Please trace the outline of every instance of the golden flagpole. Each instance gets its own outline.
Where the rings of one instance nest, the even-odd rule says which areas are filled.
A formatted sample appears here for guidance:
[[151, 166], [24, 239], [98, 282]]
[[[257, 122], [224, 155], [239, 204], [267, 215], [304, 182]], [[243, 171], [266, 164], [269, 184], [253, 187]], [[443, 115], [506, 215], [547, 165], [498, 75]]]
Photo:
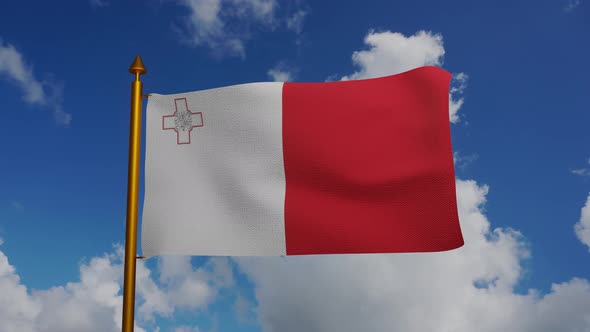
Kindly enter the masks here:
[[133, 332], [134, 326], [135, 289], [136, 271], [137, 232], [138, 216], [138, 205], [139, 183], [140, 163], [142, 100], [142, 83], [139, 79], [140, 75], [145, 74], [146, 70], [139, 55], [137, 55], [130, 67], [129, 72], [135, 75], [135, 79], [132, 83], [131, 102], [131, 114], [129, 144], [128, 179], [127, 202], [124, 276], [123, 307], [122, 328], [122, 332]]

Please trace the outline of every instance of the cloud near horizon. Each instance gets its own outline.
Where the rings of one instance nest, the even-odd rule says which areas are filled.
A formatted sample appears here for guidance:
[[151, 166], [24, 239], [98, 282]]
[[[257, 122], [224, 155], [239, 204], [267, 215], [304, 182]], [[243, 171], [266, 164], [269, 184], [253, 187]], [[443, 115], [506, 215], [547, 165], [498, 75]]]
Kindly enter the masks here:
[[[6, 255], [0, 250], [0, 320], [0, 331], [39, 332], [111, 332], [120, 331], [122, 316], [123, 261], [124, 251], [122, 246], [116, 245], [113, 252], [92, 258], [87, 262], [81, 264], [79, 280], [62, 286], [56, 286], [43, 290], [29, 290], [21, 281], [15, 267], [11, 265]], [[156, 271], [150, 271], [142, 260], [137, 261], [136, 290], [136, 321], [135, 332], [145, 332], [147, 327], [153, 325], [156, 316], [169, 318], [178, 310], [198, 310], [206, 308], [215, 300], [220, 289], [233, 286], [233, 273], [226, 258], [211, 258], [201, 267], [193, 268], [190, 263], [190, 257], [163, 256], [158, 258], [158, 266]], [[179, 326], [181, 331], [187, 327]], [[159, 280], [154, 275], [160, 275]]]

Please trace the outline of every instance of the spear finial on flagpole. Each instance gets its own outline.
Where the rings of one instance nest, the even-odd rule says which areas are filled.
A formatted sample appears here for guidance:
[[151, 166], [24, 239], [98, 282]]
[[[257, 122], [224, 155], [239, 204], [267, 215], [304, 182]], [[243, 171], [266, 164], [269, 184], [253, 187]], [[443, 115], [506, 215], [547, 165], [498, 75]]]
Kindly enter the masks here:
[[137, 55], [134, 60], [129, 69], [129, 72], [133, 74], [138, 73], [141, 75], [146, 73], [146, 69], [144, 65], [140, 56], [138, 55]]
[[122, 332], [133, 332], [134, 325], [135, 288], [136, 268], [137, 235], [138, 213], [138, 205], [140, 161], [141, 135], [142, 93], [142, 83], [139, 79], [140, 75], [145, 74], [147, 70], [138, 54], [129, 68], [129, 72], [135, 75], [135, 81], [132, 82], [131, 103], [131, 114], [129, 144], [128, 179], [127, 202], [124, 277], [123, 304]]

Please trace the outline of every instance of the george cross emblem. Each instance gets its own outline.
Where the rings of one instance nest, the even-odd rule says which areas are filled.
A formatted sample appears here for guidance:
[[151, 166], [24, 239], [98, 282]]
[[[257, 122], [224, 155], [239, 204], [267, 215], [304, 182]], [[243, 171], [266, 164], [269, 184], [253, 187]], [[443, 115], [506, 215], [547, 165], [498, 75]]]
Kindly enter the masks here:
[[192, 112], [188, 109], [187, 98], [178, 98], [174, 100], [175, 104], [175, 112], [172, 114], [163, 116], [162, 123], [162, 130], [174, 130], [177, 135], [177, 144], [191, 144], [191, 138], [190, 134], [193, 128], [198, 127], [204, 127], [202, 112]]

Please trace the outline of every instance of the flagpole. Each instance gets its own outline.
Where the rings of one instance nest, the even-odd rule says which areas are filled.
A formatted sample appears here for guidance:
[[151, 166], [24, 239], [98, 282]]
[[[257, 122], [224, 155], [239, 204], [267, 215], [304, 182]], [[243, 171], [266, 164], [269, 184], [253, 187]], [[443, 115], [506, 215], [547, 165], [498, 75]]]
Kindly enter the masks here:
[[139, 55], [137, 55], [129, 69], [129, 72], [135, 75], [135, 81], [132, 82], [131, 97], [131, 114], [129, 144], [128, 179], [127, 200], [126, 229], [124, 276], [123, 305], [122, 332], [133, 332], [134, 326], [135, 289], [136, 269], [137, 234], [138, 214], [138, 202], [140, 163], [141, 131], [142, 99], [142, 83], [139, 79], [140, 75], [145, 74], [146, 70]]

